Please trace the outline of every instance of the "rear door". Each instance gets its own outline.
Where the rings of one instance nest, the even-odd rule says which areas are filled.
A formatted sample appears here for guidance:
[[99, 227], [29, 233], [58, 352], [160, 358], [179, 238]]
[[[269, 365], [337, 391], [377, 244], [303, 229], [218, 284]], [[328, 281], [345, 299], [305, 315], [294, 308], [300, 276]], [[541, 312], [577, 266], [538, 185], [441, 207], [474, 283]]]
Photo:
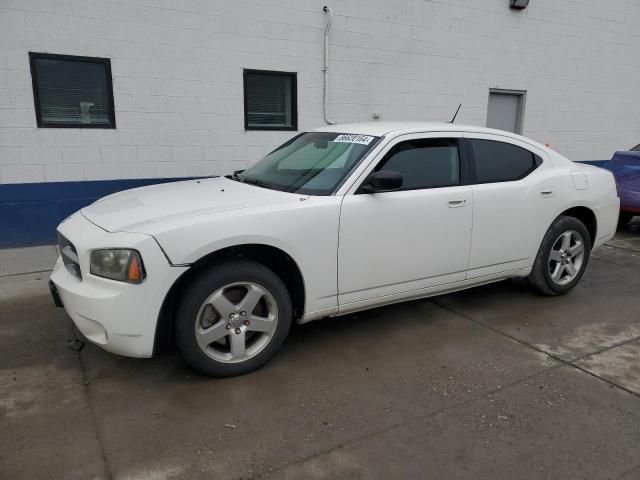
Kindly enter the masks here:
[[543, 150], [514, 138], [493, 134], [465, 133], [470, 159], [472, 191], [474, 204], [473, 219], [473, 236], [469, 261], [468, 278], [497, 274], [531, 266], [543, 237], [562, 204], [563, 198], [560, 179], [556, 175], [548, 155]]

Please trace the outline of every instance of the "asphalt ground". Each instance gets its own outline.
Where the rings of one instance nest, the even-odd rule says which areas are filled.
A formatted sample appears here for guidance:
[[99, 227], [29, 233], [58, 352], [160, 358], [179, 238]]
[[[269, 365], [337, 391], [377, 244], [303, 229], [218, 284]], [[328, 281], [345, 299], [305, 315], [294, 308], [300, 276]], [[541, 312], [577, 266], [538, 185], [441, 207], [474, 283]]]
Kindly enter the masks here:
[[[507, 281], [461, 292], [297, 326], [280, 354], [258, 372], [232, 379], [210, 379], [192, 372], [175, 353], [147, 360], [118, 357], [87, 343], [80, 352], [68, 347], [75, 334], [64, 311], [53, 306], [46, 284], [53, 250], [41, 249], [0, 252], [0, 478], [5, 479], [286, 479], [370, 478], [377, 479], [640, 479], [640, 221], [636, 221], [593, 255], [583, 281], [565, 297], [549, 298], [534, 295], [523, 281]], [[31, 262], [34, 273], [21, 273], [21, 265]]]

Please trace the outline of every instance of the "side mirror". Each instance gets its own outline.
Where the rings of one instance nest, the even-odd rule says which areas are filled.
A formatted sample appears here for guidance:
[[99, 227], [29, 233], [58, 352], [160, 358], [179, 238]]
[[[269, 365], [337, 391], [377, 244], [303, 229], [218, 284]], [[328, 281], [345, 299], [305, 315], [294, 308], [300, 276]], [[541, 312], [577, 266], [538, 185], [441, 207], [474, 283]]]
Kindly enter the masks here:
[[360, 191], [366, 193], [378, 193], [398, 190], [403, 185], [403, 176], [399, 172], [380, 170], [382, 171], [375, 172], [370, 175], [362, 186]]

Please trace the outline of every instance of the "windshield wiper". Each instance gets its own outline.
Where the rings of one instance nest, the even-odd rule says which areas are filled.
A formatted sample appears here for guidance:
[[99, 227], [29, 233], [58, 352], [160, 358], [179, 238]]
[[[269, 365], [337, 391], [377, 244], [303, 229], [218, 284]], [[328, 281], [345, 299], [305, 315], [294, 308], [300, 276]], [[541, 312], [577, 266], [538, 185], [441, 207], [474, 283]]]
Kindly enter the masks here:
[[276, 186], [267, 183], [259, 179], [251, 177], [240, 177], [240, 174], [245, 170], [238, 170], [234, 171], [232, 175], [226, 175], [225, 177], [239, 182], [257, 186], [268, 189], [279, 190]]
[[244, 181], [240, 178], [239, 174], [243, 172], [245, 170], [237, 170], [233, 172], [233, 174], [224, 176], [226, 177], [226, 178], [241, 182]]
[[268, 185], [268, 184], [261, 180], [254, 178], [249, 177], [241, 178], [238, 177], [238, 180], [244, 183], [245, 183], [258, 186], [265, 188], [273, 188]]

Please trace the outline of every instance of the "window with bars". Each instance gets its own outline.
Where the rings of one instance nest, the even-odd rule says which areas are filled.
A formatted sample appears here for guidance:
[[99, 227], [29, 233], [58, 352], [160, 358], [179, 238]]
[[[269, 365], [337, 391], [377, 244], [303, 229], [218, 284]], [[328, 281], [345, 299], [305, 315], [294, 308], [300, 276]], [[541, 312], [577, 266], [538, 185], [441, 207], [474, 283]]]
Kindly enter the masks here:
[[30, 60], [36, 116], [38, 127], [111, 128], [115, 128], [115, 119], [110, 61], [106, 58], [84, 57], [36, 53], [30, 52]]
[[297, 130], [296, 73], [253, 70], [244, 70], [244, 114], [246, 130]]

